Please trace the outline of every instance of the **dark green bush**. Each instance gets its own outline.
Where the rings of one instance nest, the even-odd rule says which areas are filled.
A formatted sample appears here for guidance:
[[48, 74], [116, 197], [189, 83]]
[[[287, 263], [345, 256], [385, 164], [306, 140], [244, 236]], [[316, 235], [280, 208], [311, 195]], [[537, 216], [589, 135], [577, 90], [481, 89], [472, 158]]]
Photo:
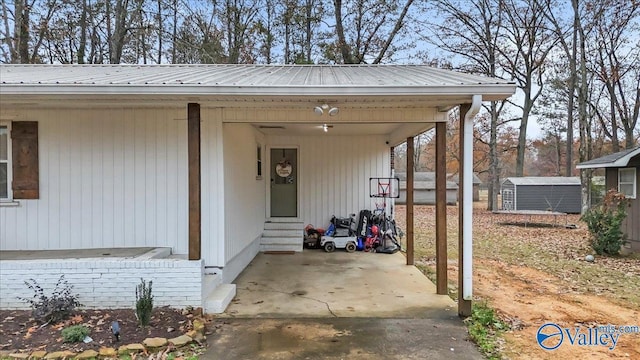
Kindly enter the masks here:
[[153, 308], [152, 281], [149, 281], [148, 286], [144, 279], [141, 279], [141, 283], [136, 287], [136, 316], [140, 325], [144, 327], [148, 325], [150, 321]]
[[73, 343], [82, 342], [86, 336], [88, 336], [90, 332], [85, 326], [79, 325], [73, 325], [62, 330], [61, 334], [64, 342], [69, 343]]
[[50, 296], [44, 294], [43, 288], [33, 279], [25, 281], [25, 285], [34, 292], [34, 296], [30, 299], [26, 298], [18, 298], [21, 300], [29, 303], [32, 309], [32, 315], [37, 322], [44, 323], [54, 323], [66, 319], [73, 310], [77, 307], [82, 306], [78, 300], [78, 295], [72, 293], [73, 286], [68, 283], [62, 274], [56, 284], [55, 288]]
[[590, 235], [590, 244], [597, 254], [602, 255], [604, 254], [615, 255], [619, 254], [621, 246], [626, 243], [625, 235], [622, 230], [622, 223], [626, 217], [627, 198], [613, 189], [608, 191], [603, 199], [602, 203], [589, 209], [582, 217], [581, 219], [586, 222]]

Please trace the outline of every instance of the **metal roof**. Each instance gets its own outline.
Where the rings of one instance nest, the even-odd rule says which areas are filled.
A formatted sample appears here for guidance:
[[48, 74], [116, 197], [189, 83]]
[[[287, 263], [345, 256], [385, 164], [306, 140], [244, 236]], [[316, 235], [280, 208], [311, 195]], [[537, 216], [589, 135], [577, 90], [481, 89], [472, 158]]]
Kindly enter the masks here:
[[483, 100], [504, 99], [515, 92], [514, 82], [429, 67], [425, 65], [248, 65], [228, 64], [194, 65], [30, 65], [1, 64], [0, 69], [0, 94], [43, 94], [60, 92], [86, 94], [125, 94], [132, 93], [139, 94], [153, 91], [165, 94], [175, 93], [180, 94], [277, 95], [312, 95], [325, 94], [368, 95], [477, 94], [483, 95]]
[[610, 167], [626, 167], [631, 159], [632, 158], [640, 154], [640, 146], [637, 147], [618, 152], [580, 163], [575, 167], [578, 169], [601, 168]]
[[503, 182], [509, 181], [515, 185], [580, 185], [581, 183], [579, 177], [507, 177]]

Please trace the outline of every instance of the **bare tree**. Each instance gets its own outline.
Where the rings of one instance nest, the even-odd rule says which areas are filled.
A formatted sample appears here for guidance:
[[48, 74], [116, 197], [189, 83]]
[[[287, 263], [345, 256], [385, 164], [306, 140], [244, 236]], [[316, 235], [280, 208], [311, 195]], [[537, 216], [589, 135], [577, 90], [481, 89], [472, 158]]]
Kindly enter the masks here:
[[5, 62], [14, 63], [37, 63], [42, 61], [40, 52], [42, 44], [49, 29], [49, 25], [57, 10], [59, 10], [62, 2], [57, 0], [13, 0], [13, 2], [6, 0], [1, 3], [2, 20], [4, 23], [0, 32], [0, 37], [3, 43], [1, 48], [3, 57]]
[[[501, 4], [501, 0], [475, 0], [462, 4], [449, 0], [438, 0], [433, 3], [433, 10], [442, 21], [430, 23], [431, 31], [425, 38], [446, 52], [454, 54], [465, 60], [460, 69], [467, 72], [483, 74], [494, 77], [498, 76], [500, 70], [498, 60], [500, 53], [498, 49], [500, 36], [502, 30], [504, 13]], [[488, 209], [497, 211], [497, 197], [500, 182], [499, 169], [499, 159], [497, 147], [498, 128], [500, 121], [500, 115], [505, 105], [505, 102], [490, 102], [486, 109], [490, 113], [489, 140], [487, 144], [489, 148], [489, 194]]]
[[[349, 64], [362, 63], [380, 63], [392, 56], [395, 51], [393, 45], [405, 27], [405, 18], [415, 0], [406, 0], [401, 7], [396, 1], [364, 0], [353, 0], [344, 2], [340, 0], [334, 0], [335, 40], [333, 44], [326, 44], [324, 53], [328, 61], [332, 62]], [[354, 24], [345, 30], [344, 23]]]
[[524, 166], [528, 123], [530, 115], [537, 99], [544, 87], [544, 80], [545, 62], [548, 55], [558, 41], [550, 26], [548, 19], [545, 15], [544, 0], [504, 0], [505, 20], [503, 44], [498, 48], [502, 56], [503, 67], [517, 82], [524, 95], [523, 104], [517, 104], [522, 110], [518, 143], [516, 167], [516, 176], [524, 176]]
[[640, 60], [640, 42], [638, 38], [640, 34], [634, 27], [639, 26], [636, 22], [640, 16], [640, 4], [623, 0], [591, 1], [589, 8], [591, 10], [596, 41], [593, 72], [606, 91], [606, 105], [608, 109], [608, 116], [600, 118], [606, 120], [603, 124], [603, 129], [612, 142], [613, 150], [617, 152], [620, 148], [619, 139], [620, 124], [625, 137], [625, 148], [634, 147], [633, 132], [638, 120], [638, 111], [640, 95], [640, 72], [637, 67]]

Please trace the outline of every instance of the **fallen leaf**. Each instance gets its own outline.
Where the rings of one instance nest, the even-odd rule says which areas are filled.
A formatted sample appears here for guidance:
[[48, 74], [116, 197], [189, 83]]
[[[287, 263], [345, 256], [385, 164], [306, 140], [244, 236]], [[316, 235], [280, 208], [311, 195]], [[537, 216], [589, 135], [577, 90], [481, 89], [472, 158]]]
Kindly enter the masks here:
[[83, 322], [83, 316], [78, 314], [73, 316], [70, 319], [70, 323], [73, 324], [77, 324]]

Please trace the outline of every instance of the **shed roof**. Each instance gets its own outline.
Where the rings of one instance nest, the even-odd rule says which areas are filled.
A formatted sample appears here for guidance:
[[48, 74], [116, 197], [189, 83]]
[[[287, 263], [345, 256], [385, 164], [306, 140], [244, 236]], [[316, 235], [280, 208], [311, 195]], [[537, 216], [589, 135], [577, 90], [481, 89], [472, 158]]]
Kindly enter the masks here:
[[509, 181], [515, 185], [580, 185], [581, 183], [579, 177], [508, 177], [503, 182]]
[[439, 69], [423, 65], [241, 65], [235, 64], [183, 65], [18, 65], [1, 64], [0, 69], [0, 94], [44, 94], [58, 92], [85, 94], [137, 94], [154, 92], [164, 94], [262, 95], [383, 95], [476, 94], [483, 95], [483, 100], [504, 99], [515, 92], [515, 84], [509, 81]]
[[612, 167], [626, 167], [631, 159], [639, 155], [640, 155], [640, 146], [634, 148], [614, 153], [594, 159], [580, 163], [575, 167], [578, 169], [601, 168]]

